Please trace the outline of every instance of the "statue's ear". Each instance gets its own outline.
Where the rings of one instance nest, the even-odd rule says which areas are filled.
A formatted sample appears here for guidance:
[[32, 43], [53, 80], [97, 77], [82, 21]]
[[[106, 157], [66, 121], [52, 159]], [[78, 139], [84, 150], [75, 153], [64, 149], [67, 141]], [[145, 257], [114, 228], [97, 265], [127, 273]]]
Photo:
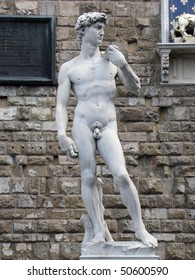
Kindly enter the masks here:
[[88, 29], [87, 25], [86, 27], [83, 27], [82, 32], [83, 35], [85, 35]]

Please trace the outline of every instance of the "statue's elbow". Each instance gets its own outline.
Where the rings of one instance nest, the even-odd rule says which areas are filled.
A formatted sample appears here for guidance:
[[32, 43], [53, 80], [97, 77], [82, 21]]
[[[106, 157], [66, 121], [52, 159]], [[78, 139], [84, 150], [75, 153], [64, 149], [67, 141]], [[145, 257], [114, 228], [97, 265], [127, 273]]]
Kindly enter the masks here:
[[141, 90], [141, 86], [140, 82], [137, 82], [136, 87], [136, 93], [139, 94]]
[[139, 95], [141, 88], [140, 82], [138, 81], [134, 83], [134, 84], [131, 88], [134, 94], [135, 94]]

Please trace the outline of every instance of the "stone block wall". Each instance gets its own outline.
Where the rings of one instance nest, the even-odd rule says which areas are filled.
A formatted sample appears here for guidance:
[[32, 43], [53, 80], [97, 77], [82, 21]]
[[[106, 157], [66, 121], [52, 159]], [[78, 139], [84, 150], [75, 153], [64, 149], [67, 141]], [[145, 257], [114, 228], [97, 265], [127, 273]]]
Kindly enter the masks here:
[[[124, 151], [128, 171], [139, 192], [143, 216], [147, 229], [159, 239], [158, 253], [162, 259], [195, 259], [195, 102], [195, 86], [160, 86], [160, 60], [157, 50], [157, 44], [160, 40], [160, 0], [98, 1], [34, 0], [1, 0], [0, 5], [0, 15], [53, 15], [57, 17], [56, 62], [56, 70], [57, 74], [61, 64], [77, 55], [79, 50], [75, 40], [74, 26], [77, 18], [82, 12], [95, 11], [107, 12], [109, 19], [109, 24], [105, 31], [105, 40], [102, 47], [103, 51], [110, 43], [117, 44], [125, 55], [128, 61], [141, 79], [142, 89], [139, 97], [128, 91], [118, 82], [118, 96], [116, 100], [119, 134]], [[79, 219], [85, 211], [80, 194], [80, 172], [77, 160], [69, 158], [60, 151], [57, 141], [55, 118], [56, 86], [0, 86], [0, 259], [78, 259], [80, 254], [80, 246], [83, 236], [83, 226]], [[115, 240], [134, 240], [132, 223], [123, 204], [117, 187], [113, 182], [107, 167], [98, 156], [98, 174], [103, 182], [105, 213], [106, 220]], [[69, 134], [76, 101], [73, 95], [70, 102], [69, 119]]]

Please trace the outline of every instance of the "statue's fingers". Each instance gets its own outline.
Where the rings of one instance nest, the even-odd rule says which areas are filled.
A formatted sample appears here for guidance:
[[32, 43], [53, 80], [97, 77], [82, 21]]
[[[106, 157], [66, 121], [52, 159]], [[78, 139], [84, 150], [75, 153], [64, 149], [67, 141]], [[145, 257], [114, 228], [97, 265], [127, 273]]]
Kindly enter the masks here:
[[69, 149], [69, 154], [70, 152], [71, 157], [77, 157], [78, 155], [74, 150], [72, 145]]
[[109, 45], [108, 50], [112, 51], [117, 49], [118, 50], [119, 50], [118, 46], [114, 45]]
[[78, 149], [75, 143], [73, 141], [72, 145], [75, 152], [78, 153]]

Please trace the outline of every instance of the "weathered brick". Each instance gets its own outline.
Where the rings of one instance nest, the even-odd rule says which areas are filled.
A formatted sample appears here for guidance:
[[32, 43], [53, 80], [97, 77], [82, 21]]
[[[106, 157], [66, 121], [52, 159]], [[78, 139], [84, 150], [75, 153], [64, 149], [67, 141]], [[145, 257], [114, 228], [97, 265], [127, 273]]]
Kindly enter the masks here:
[[147, 140], [147, 134], [144, 132], [121, 132], [120, 134], [119, 132], [119, 137], [121, 141], [128, 142], [126, 141], [135, 142], [146, 142]]
[[30, 165], [24, 169], [24, 173], [26, 177], [46, 177], [48, 175], [47, 166], [42, 166], [44, 167], [40, 168], [40, 165], [31, 165], [30, 167]]
[[144, 178], [140, 178], [140, 183], [139, 187], [140, 193], [145, 194], [143, 193], [148, 194], [159, 194], [163, 193], [163, 184], [161, 179], [156, 179]]
[[158, 203], [158, 207], [161, 208], [169, 208], [173, 207], [174, 202], [173, 200], [173, 196], [171, 195], [158, 195], [157, 199]]
[[163, 154], [168, 155], [178, 155], [183, 154], [183, 143], [174, 143], [171, 142], [167, 143], [163, 143], [162, 146], [162, 150]]
[[36, 206], [36, 197], [32, 195], [18, 195], [17, 200], [17, 206], [20, 208], [35, 208]]
[[38, 219], [42, 219], [46, 218], [46, 210], [44, 209], [35, 209], [37, 210], [29, 209], [25, 209], [25, 218], [28, 219], [33, 219], [31, 220], [36, 219], [34, 220]]
[[187, 259], [194, 260], [195, 258], [195, 244], [193, 243], [189, 243], [188, 245], [188, 242], [185, 246], [185, 254], [186, 252], [185, 259]]
[[72, 233], [78, 233], [83, 232], [83, 225], [81, 221], [77, 220], [72, 220], [72, 219], [68, 221], [67, 224], [67, 232]]
[[32, 245], [33, 255], [33, 259], [38, 260], [44, 260], [49, 258], [49, 245], [48, 243], [44, 243], [38, 242], [40, 243], [35, 243]]
[[166, 246], [166, 259], [172, 259], [176, 260], [174, 259], [178, 259], [180, 260], [185, 259], [185, 247], [184, 243], [171, 243]]
[[[11, 141], [12, 137], [11, 131], [10, 133], [8, 132], [4, 132], [0, 131], [0, 141]], [[1, 127], [0, 129], [1, 131]]]
[[195, 155], [195, 144], [193, 143], [184, 143], [183, 150], [184, 150], [184, 154], [189, 155]]
[[169, 133], [168, 135], [169, 141], [176, 141], [180, 142], [183, 141], [183, 142], [187, 141], [191, 141], [191, 137], [190, 133]]
[[40, 233], [52, 233], [50, 232], [58, 233], [63, 232], [61, 233], [68, 231], [66, 230], [67, 226], [67, 221], [63, 220], [54, 220], [56, 221], [50, 220], [46, 220], [42, 221], [38, 221], [37, 224], [37, 231]]
[[13, 3], [9, 1], [3, 0], [2, 0], [0, 4], [0, 12], [3, 14], [5, 14], [9, 12], [13, 5]]
[[63, 219], [67, 220], [71, 217], [74, 217], [76, 219], [80, 219], [83, 213], [83, 209], [69, 209], [55, 208], [57, 209], [51, 208], [47, 208], [47, 215], [49, 219], [54, 219], [58, 220], [57, 219], [61, 220]]
[[55, 15], [55, 16], [59, 15], [59, 2], [53, 1], [49, 1], [51, 2], [39, 2], [38, 5], [39, 3], [38, 9], [39, 7], [39, 14], [42, 15]]
[[192, 161], [190, 157], [188, 156], [181, 156], [177, 155], [179, 156], [170, 156], [169, 159], [169, 165], [171, 166], [186, 165], [191, 165]]
[[195, 182], [194, 178], [186, 178], [187, 185], [186, 188], [186, 193], [193, 194], [195, 194]]
[[187, 195], [186, 199], [187, 201], [186, 202], [186, 206], [189, 208], [195, 208], [195, 195], [194, 194], [191, 194]]
[[5, 178], [0, 178], [0, 194], [2, 194], [9, 193], [10, 191], [10, 178], [4, 177]]
[[49, 165], [48, 168], [48, 176], [51, 177], [59, 177], [63, 176], [63, 166], [53, 165]]
[[156, 219], [160, 220], [165, 219], [167, 219], [167, 209], [145, 209], [144, 212], [143, 218], [146, 219], [152, 220]]
[[140, 195], [142, 194], [139, 195], [141, 206], [144, 208], [156, 208], [157, 206], [157, 196], [155, 195]]
[[66, 177], [64, 177], [59, 179], [59, 189], [60, 193], [63, 193], [67, 195], [74, 194], [79, 194], [80, 192], [80, 179], [74, 178], [75, 179], [68, 177], [70, 178]]
[[187, 243], [195, 243], [195, 234], [191, 234], [187, 233], [189, 234], [183, 233], [178, 233], [180, 234], [176, 234], [176, 242]]
[[133, 155], [137, 155], [139, 151], [139, 144], [134, 142], [123, 142], [122, 145], [124, 152], [129, 153]]
[[80, 208], [84, 208], [83, 202], [81, 197], [77, 195], [66, 195], [65, 198], [65, 206], [66, 208], [75, 209]]
[[183, 226], [181, 221], [177, 220], [178, 221], [174, 220], [176, 221], [170, 220], [162, 220], [161, 223], [161, 227], [163, 232], [182, 232], [183, 230]]
[[120, 109], [119, 114], [121, 122], [122, 121], [141, 121], [145, 120], [145, 110], [142, 109], [144, 108], [125, 108], [123, 109], [124, 108]]
[[2, 259], [12, 259], [14, 258], [13, 243], [3, 243], [2, 246]]
[[160, 242], [175, 242], [175, 237], [176, 239], [175, 234], [169, 234], [171, 233], [165, 234], [167, 233], [163, 233], [161, 234], [157, 234], [156, 237], [159, 243]]
[[15, 132], [14, 135], [14, 140], [17, 141], [25, 141], [29, 142], [30, 140], [30, 133], [28, 132]]
[[58, 161], [60, 165], [68, 165], [68, 166], [72, 165], [76, 165], [78, 163], [78, 159], [72, 158], [68, 156], [64, 155], [59, 155], [58, 157]]
[[140, 146], [140, 154], [143, 155], [158, 155], [162, 154], [162, 145], [159, 143], [140, 143], [139, 148]]
[[7, 121], [14, 120], [16, 119], [17, 111], [17, 107], [11, 107], [9, 108], [0, 108], [0, 120], [3, 121]]
[[178, 208], [185, 208], [185, 199], [184, 195], [178, 194], [179, 195], [175, 195], [174, 200], [175, 198], [175, 207]]
[[23, 97], [15, 96], [8, 96], [8, 104], [12, 106], [20, 106], [25, 105], [25, 99]]
[[175, 110], [174, 114], [175, 116], [175, 120], [181, 120], [179, 121], [185, 120], [185, 121], [189, 120], [189, 109], [184, 107], [176, 107]]
[[22, 242], [23, 240], [23, 235], [21, 234], [17, 234], [13, 233], [15, 234], [6, 233], [2, 233], [0, 239], [1, 242], [7, 242], [7, 243], [9, 242], [13, 243], [18, 242]]
[[20, 219], [24, 218], [24, 210], [20, 209], [0, 209], [0, 218], [1, 220], [5, 220]]
[[161, 229], [161, 224], [160, 220], [156, 220], [156, 219], [154, 220], [144, 220], [144, 224], [145, 224], [148, 231], [151, 232], [162, 232]]
[[129, 122], [131, 123], [127, 123], [127, 131], [138, 132], [136, 131], [149, 132], [153, 132], [155, 128], [155, 124], [151, 122], [151, 123], [146, 122], [148, 123], [142, 122], [144, 123], [140, 122], [142, 123], [137, 122], [135, 123], [131, 122], [133, 123]]
[[77, 3], [73, 1], [69, 1], [63, 2], [62, 1], [58, 4], [60, 4], [60, 16], [70, 17], [71, 16], [79, 16], [79, 3]]
[[30, 221], [17, 221], [19, 222], [15, 222], [14, 221], [13, 226], [14, 233], [19, 233], [34, 232], [35, 230], [35, 223], [34, 223]]
[[32, 259], [32, 244], [21, 242], [20, 243], [16, 243], [15, 246], [15, 259], [27, 260]]
[[56, 243], [52, 243], [50, 249], [50, 258], [55, 260], [59, 258], [60, 246], [60, 244]]
[[195, 167], [193, 166], [182, 166], [180, 167], [181, 166], [175, 168], [175, 176], [178, 177], [183, 177], [181, 176], [188, 177], [194, 177], [195, 171]]
[[44, 108], [38, 107], [40, 108], [35, 107], [33, 108], [32, 109], [32, 117], [34, 120], [47, 121], [51, 119], [51, 109], [49, 108]]
[[0, 233], [8, 233], [12, 232], [12, 221], [0, 221]]
[[21, 150], [20, 143], [14, 142], [10, 142], [12, 143], [8, 143], [7, 148], [8, 154], [13, 155], [17, 155], [21, 153]]
[[7, 195], [2, 195], [4, 196], [0, 196], [0, 208], [14, 208], [16, 205], [16, 200], [15, 196]]
[[28, 180], [25, 178], [12, 178], [11, 181], [11, 185], [12, 193], [27, 193], [28, 189]]
[[30, 120], [31, 116], [31, 109], [27, 107], [23, 106], [25, 107], [19, 107], [18, 110], [18, 120], [22, 120], [22, 121], [26, 120]]
[[65, 260], [70, 260], [79, 259], [81, 249], [81, 245], [77, 243], [61, 243], [60, 246], [60, 258], [64, 259]]
[[184, 209], [168, 209], [168, 218], [171, 219], [185, 219], [186, 217], [186, 210]]
[[27, 155], [41, 155], [45, 154], [46, 150], [45, 144], [42, 142], [32, 143], [34, 142], [25, 143], [25, 142], [21, 144], [21, 153]]
[[17, 0], [13, 3], [15, 4], [16, 12], [17, 14], [26, 15], [24, 14], [31, 15], [35, 15], [37, 12], [38, 5], [38, 1], [25, 1]]

